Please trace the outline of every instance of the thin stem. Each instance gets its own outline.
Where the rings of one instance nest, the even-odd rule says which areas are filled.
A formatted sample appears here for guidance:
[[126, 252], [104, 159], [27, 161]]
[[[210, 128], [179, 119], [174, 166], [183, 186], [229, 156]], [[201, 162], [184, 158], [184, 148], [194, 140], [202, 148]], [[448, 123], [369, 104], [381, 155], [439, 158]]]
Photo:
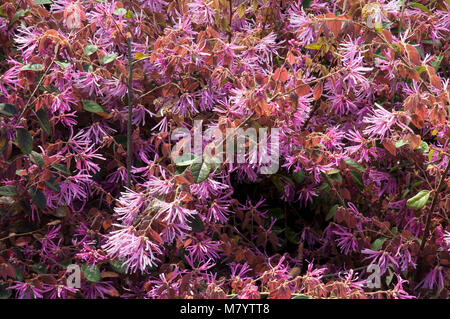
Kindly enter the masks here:
[[[337, 74], [345, 70], [347, 68], [342, 68], [338, 70], [334, 72], [333, 72], [321, 77], [301, 84], [297, 86], [285, 93], [285, 95], [287, 95], [293, 92], [299, 88], [305, 85], [310, 85], [325, 79], [329, 77]], [[281, 92], [277, 92], [276, 94], [271, 97], [268, 101], [272, 101], [276, 98], [281, 94]]]
[[25, 106], [22, 111], [19, 115], [17, 119], [17, 123], [19, 123], [22, 117], [28, 108], [29, 105], [34, 96], [41, 85], [45, 77], [48, 73], [56, 58], [58, 52], [59, 46], [59, 44], [56, 45], [55, 54], [49, 65], [44, 72], [38, 83], [32, 93]]
[[305, 130], [307, 126], [317, 110], [320, 106], [320, 102], [319, 101], [315, 101], [315, 103], [314, 107], [310, 113], [309, 117], [307, 119], [304, 124], [302, 128], [302, 130]]
[[441, 177], [438, 185], [435, 191], [430, 208], [430, 209], [427, 216], [426, 224], [421, 244], [419, 252], [419, 256], [422, 256], [426, 241], [427, 241], [429, 234], [431, 222], [431, 217], [432, 217], [435, 205], [436, 205], [439, 194], [439, 192], [442, 187], [442, 186], [450, 168], [450, 158], [448, 158], [448, 162], [446, 167]]
[[228, 38], [228, 42], [231, 43], [232, 37], [232, 24], [233, 8], [233, 0], [229, 0], [229, 24], [230, 28]]
[[131, 176], [132, 154], [132, 105], [133, 101], [132, 82], [132, 69], [133, 65], [132, 61], [131, 44], [131, 36], [129, 36], [127, 40], [128, 46], [129, 73], [128, 76], [128, 111], [127, 134], [127, 179], [126, 184], [128, 188], [131, 186]]
[[344, 200], [336, 188], [332, 183], [332, 182], [326, 173], [323, 173], [323, 175], [327, 183], [330, 187], [335, 193], [337, 196], [339, 201], [343, 207], [347, 207]]

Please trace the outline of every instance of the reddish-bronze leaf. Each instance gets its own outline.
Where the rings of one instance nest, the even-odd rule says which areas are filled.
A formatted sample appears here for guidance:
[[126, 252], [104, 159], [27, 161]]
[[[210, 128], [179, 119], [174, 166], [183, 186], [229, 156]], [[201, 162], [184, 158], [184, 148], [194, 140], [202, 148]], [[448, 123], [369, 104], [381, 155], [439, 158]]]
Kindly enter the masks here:
[[416, 48], [413, 46], [409, 44], [405, 44], [405, 48], [407, 55], [408, 59], [415, 65], [420, 65], [421, 63], [419, 54]]
[[384, 147], [391, 155], [396, 156], [396, 148], [394, 144], [390, 140], [384, 139], [382, 143]]
[[413, 134], [408, 134], [407, 137], [408, 142], [409, 142], [412, 149], [414, 150], [418, 148], [420, 146], [421, 142], [421, 137], [419, 135]]
[[303, 84], [304, 82], [300, 80], [299, 80], [296, 85], [296, 87], [297, 87], [295, 91], [298, 96], [304, 96], [310, 93], [311, 91], [311, 89], [309, 85], [305, 84]]
[[277, 81], [286, 82], [288, 78], [288, 74], [287, 70], [283, 67], [284, 68], [277, 68], [272, 76], [272, 80]]
[[318, 100], [321, 96], [323, 92], [323, 85], [322, 81], [320, 81], [314, 86], [313, 93], [313, 98], [314, 100]]

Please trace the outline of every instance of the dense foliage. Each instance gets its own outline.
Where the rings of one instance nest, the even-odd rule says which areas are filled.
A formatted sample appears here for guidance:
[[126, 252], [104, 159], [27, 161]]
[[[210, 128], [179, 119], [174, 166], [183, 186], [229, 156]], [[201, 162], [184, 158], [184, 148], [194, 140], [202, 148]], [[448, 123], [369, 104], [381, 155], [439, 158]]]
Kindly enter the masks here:
[[[89, 0], [0, 0], [0, 298], [420, 298], [449, 297], [450, 207], [449, 44], [450, 2], [443, 0], [341, 1], [313, 0], [283, 1], [261, 0]], [[194, 135], [194, 120], [202, 120], [202, 128], [214, 134], [240, 128], [279, 128], [279, 170], [274, 174], [261, 174], [262, 163], [199, 162], [190, 154], [173, 157], [173, 130], [183, 127]], [[81, 266], [81, 287], [68, 285], [66, 270], [70, 263]], [[379, 265], [381, 280], [379, 288], [366, 285], [369, 264]], [[203, 140], [203, 148], [218, 149], [217, 139]]]

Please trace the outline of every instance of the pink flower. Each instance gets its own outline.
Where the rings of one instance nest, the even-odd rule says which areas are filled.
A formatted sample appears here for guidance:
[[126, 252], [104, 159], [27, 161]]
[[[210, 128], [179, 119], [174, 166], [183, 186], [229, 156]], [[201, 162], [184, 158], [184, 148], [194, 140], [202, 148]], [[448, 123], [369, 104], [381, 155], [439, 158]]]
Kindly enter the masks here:
[[363, 133], [372, 137], [379, 137], [382, 142], [386, 137], [390, 137], [392, 130], [392, 126], [397, 125], [403, 129], [413, 133], [411, 129], [399, 120], [403, 117], [409, 118], [406, 114], [400, 113], [394, 113], [390, 112], [385, 109], [379, 104], [375, 103], [377, 109], [372, 111], [373, 114], [364, 118], [362, 122], [370, 124], [364, 129]]
[[435, 286], [438, 292], [439, 291], [444, 287], [444, 285], [445, 280], [448, 280], [448, 271], [444, 269], [444, 267], [439, 265], [435, 267], [430, 271], [428, 273], [423, 280], [419, 282], [416, 288], [420, 287], [432, 290]]
[[346, 255], [350, 252], [358, 251], [358, 243], [357, 239], [354, 234], [350, 232], [346, 229], [343, 227], [339, 225], [335, 225], [335, 226], [338, 230], [334, 230], [334, 234], [337, 235], [337, 244], [339, 248], [340, 246], [341, 251]]
[[86, 18], [85, 13], [82, 8], [81, 4], [77, 2], [73, 2], [65, 8], [64, 13], [64, 22], [68, 29], [77, 29], [82, 27], [82, 23]]
[[126, 272], [135, 273], [138, 269], [142, 272], [147, 272], [147, 268], [155, 266], [159, 260], [155, 255], [163, 253], [162, 252], [158, 245], [154, 243], [147, 238], [142, 236], [137, 236], [135, 232], [134, 228], [135, 227], [115, 224], [113, 225], [119, 227], [119, 229], [114, 231], [109, 234], [107, 241], [102, 247], [108, 255], [114, 258], [123, 259], [124, 261], [123, 265], [126, 267]]

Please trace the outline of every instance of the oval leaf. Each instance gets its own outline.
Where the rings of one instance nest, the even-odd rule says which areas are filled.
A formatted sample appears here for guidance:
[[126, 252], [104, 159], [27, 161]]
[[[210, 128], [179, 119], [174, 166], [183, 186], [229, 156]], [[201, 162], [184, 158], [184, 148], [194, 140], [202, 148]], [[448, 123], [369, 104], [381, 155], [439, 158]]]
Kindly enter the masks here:
[[191, 220], [188, 220], [188, 226], [190, 226], [193, 231], [199, 233], [204, 231], [205, 227], [203, 222], [200, 217], [201, 216], [195, 215], [194, 216], [189, 219]]
[[18, 195], [19, 193], [16, 187], [10, 185], [0, 186], [0, 195], [5, 196], [9, 196], [9, 197]]
[[96, 267], [92, 265], [85, 265], [85, 264], [81, 266], [81, 270], [83, 273], [86, 279], [92, 282], [98, 283], [101, 279], [101, 275], [100, 270]]
[[48, 116], [46, 111], [44, 110], [46, 109], [40, 108], [36, 113], [36, 115], [41, 126], [43, 130], [46, 134], [50, 135], [51, 131], [50, 130], [50, 124]]
[[126, 272], [126, 267], [123, 262], [124, 261], [116, 260], [118, 261], [112, 260], [108, 260], [109, 263], [113, 269], [115, 271], [119, 273], [125, 274]]
[[31, 195], [32, 200], [36, 207], [42, 210], [46, 208], [46, 198], [43, 192], [39, 189], [35, 190], [36, 189], [32, 189], [30, 192], [30, 197]]
[[198, 184], [207, 179], [210, 173], [210, 167], [204, 162], [200, 163], [192, 163], [190, 167], [190, 170], [193, 176], [194, 180], [194, 182]]
[[33, 139], [30, 133], [26, 130], [22, 128], [18, 128], [16, 134], [16, 141], [18, 145], [22, 152], [26, 154], [30, 154], [32, 150], [33, 143]]
[[113, 62], [117, 57], [117, 55], [115, 54], [108, 54], [104, 56], [100, 59], [100, 64], [103, 65]]
[[11, 104], [5, 103], [0, 103], [0, 115], [9, 116], [13, 116], [17, 114], [17, 110], [15, 106]]
[[430, 192], [429, 190], [422, 190], [413, 197], [411, 198], [407, 201], [407, 207], [418, 210], [422, 209], [426, 204], [429, 198]]
[[379, 251], [382, 248], [383, 244], [387, 238], [380, 238], [376, 239], [373, 243], [371, 247], [371, 249], [375, 251]]
[[24, 71], [42, 71], [43, 69], [43, 65], [41, 64], [29, 64], [22, 66], [21, 70]]
[[93, 113], [106, 112], [100, 105], [95, 102], [91, 100], [84, 100], [82, 101], [84, 110], [88, 111]]
[[88, 46], [84, 47], [83, 51], [86, 56], [89, 56], [93, 54], [98, 50], [98, 46], [94, 45], [86, 45]]

